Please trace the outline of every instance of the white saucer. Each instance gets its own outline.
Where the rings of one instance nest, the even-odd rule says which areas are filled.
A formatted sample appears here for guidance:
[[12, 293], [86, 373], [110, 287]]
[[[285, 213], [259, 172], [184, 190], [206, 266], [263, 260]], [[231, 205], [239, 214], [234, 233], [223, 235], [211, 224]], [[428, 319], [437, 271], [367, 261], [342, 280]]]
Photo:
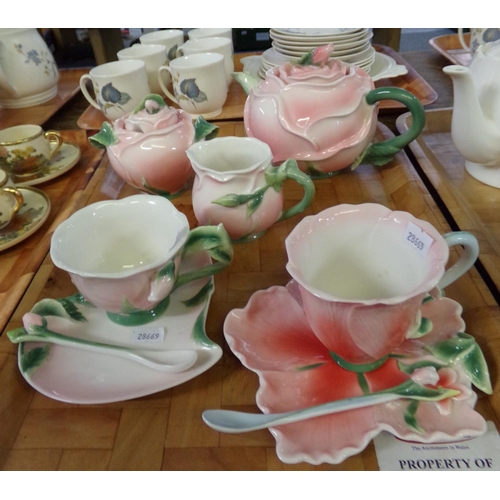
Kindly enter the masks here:
[[[258, 79], [263, 79], [265, 71], [275, 66], [281, 65], [294, 59], [278, 53], [272, 48], [265, 51], [262, 56], [250, 56], [243, 59], [244, 71], [248, 72]], [[384, 78], [391, 78], [404, 75], [408, 73], [408, 69], [403, 65], [397, 64], [393, 58], [385, 54], [375, 51], [373, 63], [371, 65], [368, 72], [374, 82]], [[261, 67], [257, 68], [256, 60], [259, 59], [261, 62]]]
[[[33, 307], [32, 312], [45, 317], [48, 323], [47, 328], [56, 332], [89, 340], [130, 347], [155, 350], [195, 349], [198, 356], [197, 363], [182, 373], [165, 373], [127, 359], [103, 353], [90, 352], [77, 348], [45, 343], [31, 342], [19, 345], [18, 356], [18, 365], [22, 375], [33, 388], [48, 397], [61, 401], [78, 404], [100, 404], [127, 400], [153, 394], [181, 384], [201, 374], [214, 365], [222, 357], [222, 349], [207, 337], [204, 328], [206, 316], [213, 289], [213, 279], [191, 282], [180, 288], [171, 295], [169, 306], [164, 314], [145, 326], [149, 328], [164, 327], [165, 334], [163, 342], [141, 343], [134, 342], [133, 334], [139, 327], [124, 327], [111, 322], [103, 311], [85, 303], [73, 302], [77, 312], [83, 315], [87, 321], [78, 321], [51, 315], [47, 302], [40, 302]], [[181, 268], [187, 270], [206, 265], [210, 259], [204, 254], [198, 254], [197, 258], [185, 256]], [[183, 302], [198, 296], [200, 300], [190, 303]]]
[[16, 186], [34, 186], [51, 180], [65, 173], [75, 166], [81, 157], [81, 151], [79, 146], [73, 143], [64, 142], [61, 148], [50, 162], [39, 172], [33, 177], [25, 181], [16, 181]]
[[403, 65], [397, 64], [395, 60], [391, 57], [387, 55], [382, 53], [376, 52], [374, 61], [370, 69], [369, 73], [373, 80], [376, 81], [385, 78], [391, 78], [404, 75], [408, 73], [408, 69]]
[[9, 225], [0, 231], [0, 252], [9, 248], [21, 242], [27, 238], [40, 228], [46, 220], [50, 212], [50, 201], [44, 192], [33, 188], [19, 188], [24, 198], [24, 204]]

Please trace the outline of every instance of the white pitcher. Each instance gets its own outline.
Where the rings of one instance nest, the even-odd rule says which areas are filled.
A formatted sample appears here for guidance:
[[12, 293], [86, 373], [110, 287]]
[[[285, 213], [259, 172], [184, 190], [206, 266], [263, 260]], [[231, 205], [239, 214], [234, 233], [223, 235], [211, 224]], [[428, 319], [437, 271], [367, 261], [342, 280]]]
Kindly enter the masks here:
[[0, 107], [9, 108], [20, 108], [37, 105], [53, 98], [57, 93], [57, 84], [59, 77], [58, 69], [51, 52], [43, 39], [35, 28], [21, 29], [0, 28]]

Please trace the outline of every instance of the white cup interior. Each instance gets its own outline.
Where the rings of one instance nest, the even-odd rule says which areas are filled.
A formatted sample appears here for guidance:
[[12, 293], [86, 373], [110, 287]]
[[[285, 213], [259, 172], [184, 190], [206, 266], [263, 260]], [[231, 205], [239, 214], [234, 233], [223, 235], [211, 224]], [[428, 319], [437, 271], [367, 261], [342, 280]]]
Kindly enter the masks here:
[[384, 300], [396, 297], [411, 296], [417, 293], [428, 291], [419, 289], [435, 275], [440, 280], [448, 257], [448, 247], [437, 231], [428, 224], [421, 221], [417, 221], [436, 242], [426, 256], [420, 255], [413, 246], [406, 241], [408, 224], [406, 219], [377, 214], [377, 205], [372, 205], [372, 214], [365, 212], [361, 217], [355, 208], [334, 215], [327, 210], [317, 215], [303, 219], [287, 239], [287, 252], [290, 260], [287, 268], [294, 278], [311, 291], [319, 296], [348, 301]]
[[223, 61], [224, 58], [222, 54], [216, 53], [198, 53], [194, 54], [191, 54], [174, 59], [170, 62], [170, 66], [174, 69], [179, 69], [177, 70], [192, 68], [204, 67], [215, 64], [220, 61]]
[[8, 128], [0, 131], [0, 145], [5, 145], [6, 143], [15, 142], [26, 141], [35, 138], [40, 135], [43, 131], [41, 127], [37, 125], [25, 124], [27, 125], [20, 125]]
[[180, 37], [184, 38], [184, 33], [182, 30], [178, 30], [172, 29], [174, 30], [163, 30], [155, 31], [141, 35], [139, 39], [141, 43], [146, 44], [162, 42], [166, 42], [170, 40], [174, 40]]
[[90, 71], [90, 75], [96, 77], [100, 77], [111, 78], [119, 76], [139, 70], [143, 67], [145, 70], [145, 64], [142, 60], [131, 59], [129, 60], [125, 60], [115, 61], [103, 64], [91, 69]]
[[196, 143], [191, 146], [187, 151], [188, 156], [192, 163], [201, 170], [208, 170], [218, 172], [243, 172], [247, 171], [257, 164], [260, 164], [267, 159], [270, 165], [272, 158], [272, 154], [268, 145], [261, 141], [253, 138], [229, 137], [216, 138], [209, 141]]
[[166, 53], [166, 49], [164, 45], [156, 44], [145, 45], [139, 44], [135, 44], [127, 48], [120, 50], [117, 54], [118, 58], [122, 60], [131, 58], [129, 59], [137, 58], [164, 53]]
[[204, 51], [209, 52], [212, 50], [219, 50], [224, 48], [228, 48], [232, 47], [232, 42], [228, 38], [222, 37], [206, 37], [208, 38], [191, 39], [187, 40], [181, 47], [183, 49], [189, 51]]
[[232, 39], [232, 28], [196, 28], [188, 31], [188, 36], [190, 39], [212, 37], [219, 37], [221, 36]]
[[117, 276], [128, 275], [166, 263], [183, 244], [189, 231], [189, 225], [185, 216], [180, 212], [167, 200], [147, 195], [137, 195], [121, 200], [96, 203], [76, 212], [56, 229], [52, 237], [51, 256], [56, 266], [80, 276]]

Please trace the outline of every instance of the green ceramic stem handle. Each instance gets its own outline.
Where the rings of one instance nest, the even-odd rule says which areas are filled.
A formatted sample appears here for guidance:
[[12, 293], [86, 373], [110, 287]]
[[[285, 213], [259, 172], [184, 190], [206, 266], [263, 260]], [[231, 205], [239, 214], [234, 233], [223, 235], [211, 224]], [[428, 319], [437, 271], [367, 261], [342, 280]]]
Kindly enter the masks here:
[[400, 135], [387, 140], [372, 144], [367, 148], [354, 163], [352, 167], [353, 169], [361, 163], [365, 164], [370, 163], [376, 165], [382, 165], [392, 160], [394, 156], [412, 141], [416, 139], [422, 131], [425, 125], [425, 111], [418, 98], [411, 93], [403, 89], [395, 87], [381, 87], [371, 90], [365, 97], [368, 104], [371, 105], [383, 100], [395, 100], [405, 105], [411, 113], [412, 117], [412, 122], [410, 127], [407, 131]]
[[174, 290], [192, 281], [213, 275], [225, 269], [232, 261], [234, 251], [231, 241], [223, 225], [219, 224], [218, 226], [201, 226], [190, 231], [187, 241], [183, 249], [183, 256], [187, 253], [192, 253], [200, 251], [206, 252], [217, 262], [208, 265], [202, 268], [187, 272], [178, 276], [174, 286]]
[[296, 161], [287, 160], [283, 165], [286, 178], [294, 180], [304, 188], [304, 195], [301, 201], [292, 207], [284, 211], [283, 212], [278, 220], [278, 222], [292, 217], [304, 211], [311, 203], [315, 194], [315, 187], [313, 182], [309, 176], [304, 173], [299, 169]]

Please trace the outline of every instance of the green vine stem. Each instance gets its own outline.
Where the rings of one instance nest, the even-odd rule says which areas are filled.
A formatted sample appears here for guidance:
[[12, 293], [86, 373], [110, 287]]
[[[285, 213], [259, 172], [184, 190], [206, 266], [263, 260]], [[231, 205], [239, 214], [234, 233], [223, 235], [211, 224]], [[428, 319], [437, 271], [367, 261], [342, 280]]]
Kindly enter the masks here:
[[296, 160], [292, 159], [288, 159], [278, 167], [270, 166], [265, 172], [266, 185], [249, 194], [238, 194], [232, 193], [224, 196], [212, 201], [212, 203], [220, 205], [229, 208], [247, 204], [247, 211], [246, 216], [249, 217], [256, 211], [262, 202], [265, 193], [271, 186], [277, 193], [281, 190], [284, 183], [287, 179], [292, 179], [299, 183], [304, 189], [304, 195], [301, 201], [289, 209], [282, 212], [277, 222], [282, 221], [304, 211], [310, 205], [315, 194], [315, 188], [314, 184], [309, 176], [300, 171]]

